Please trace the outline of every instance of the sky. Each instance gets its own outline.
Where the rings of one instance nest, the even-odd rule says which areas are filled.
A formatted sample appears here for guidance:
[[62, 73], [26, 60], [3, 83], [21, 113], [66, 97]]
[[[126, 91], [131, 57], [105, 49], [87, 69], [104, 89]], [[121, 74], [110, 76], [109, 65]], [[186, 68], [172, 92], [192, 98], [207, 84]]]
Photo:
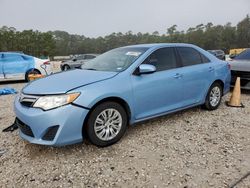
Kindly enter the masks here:
[[142, 32], [142, 33], [158, 31], [161, 34], [166, 33], [167, 29], [176, 23], [178, 30], [186, 30], [190, 27], [194, 27], [198, 24], [212, 22], [214, 25], [219, 24], [223, 25], [230, 21], [234, 26], [248, 14], [250, 15], [250, 0], [0, 0], [0, 27], [4, 26], [13, 27], [20, 31], [27, 29], [46, 31], [62, 30], [72, 34], [76, 34], [83, 35], [87, 37], [93, 37], [104, 36], [116, 32], [124, 32], [131, 31], [134, 33]]

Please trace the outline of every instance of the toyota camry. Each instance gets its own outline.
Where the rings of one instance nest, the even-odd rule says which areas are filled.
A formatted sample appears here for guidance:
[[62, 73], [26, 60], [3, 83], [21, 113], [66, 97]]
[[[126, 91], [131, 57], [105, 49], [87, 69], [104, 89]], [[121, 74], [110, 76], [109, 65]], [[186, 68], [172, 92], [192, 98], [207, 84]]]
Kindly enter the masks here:
[[66, 145], [80, 142], [87, 137], [93, 144], [103, 147], [113, 144], [120, 140], [124, 134], [128, 125], [192, 107], [201, 105], [208, 110], [216, 110], [220, 104], [223, 95], [229, 91], [231, 75], [230, 74], [230, 67], [227, 62], [218, 59], [208, 52], [194, 45], [188, 44], [142, 44], [140, 45], [126, 46], [111, 50], [82, 65], [80, 69], [54, 74], [49, 76], [32, 82], [25, 86], [15, 100], [14, 108], [16, 116], [15, 124], [18, 124], [20, 136], [24, 139], [32, 143], [45, 145], [58, 146]]

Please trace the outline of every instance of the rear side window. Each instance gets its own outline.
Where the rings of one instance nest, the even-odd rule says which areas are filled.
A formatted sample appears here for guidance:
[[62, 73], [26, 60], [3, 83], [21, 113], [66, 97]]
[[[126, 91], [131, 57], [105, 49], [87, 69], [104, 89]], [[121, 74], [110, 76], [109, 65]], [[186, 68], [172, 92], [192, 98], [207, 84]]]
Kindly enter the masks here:
[[181, 61], [184, 67], [185, 66], [189, 66], [193, 65], [202, 64], [203, 62], [201, 55], [198, 51], [192, 48], [188, 47], [178, 47], [177, 49], [181, 59]]
[[157, 50], [150, 55], [144, 62], [144, 63], [154, 65], [156, 67], [156, 71], [161, 71], [176, 68], [177, 66], [177, 62], [176, 60], [174, 48], [170, 47], [166, 48], [162, 48]]

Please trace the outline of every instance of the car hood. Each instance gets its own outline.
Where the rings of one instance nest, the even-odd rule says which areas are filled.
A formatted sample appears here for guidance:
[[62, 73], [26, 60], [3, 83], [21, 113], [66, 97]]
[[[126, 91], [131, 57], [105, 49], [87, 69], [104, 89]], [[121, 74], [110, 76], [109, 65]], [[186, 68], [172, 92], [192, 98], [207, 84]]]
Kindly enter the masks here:
[[233, 60], [229, 62], [231, 66], [231, 70], [239, 71], [243, 71], [250, 72], [250, 61], [248, 60]]
[[70, 71], [64, 72], [54, 74], [41, 79], [36, 80], [30, 83], [25, 87], [24, 87], [22, 92], [26, 94], [40, 95], [47, 94], [56, 94], [65, 93], [76, 88], [91, 84], [100, 81], [108, 79], [113, 77], [119, 73], [115, 72], [107, 72], [101, 71], [85, 70], [78, 69]]

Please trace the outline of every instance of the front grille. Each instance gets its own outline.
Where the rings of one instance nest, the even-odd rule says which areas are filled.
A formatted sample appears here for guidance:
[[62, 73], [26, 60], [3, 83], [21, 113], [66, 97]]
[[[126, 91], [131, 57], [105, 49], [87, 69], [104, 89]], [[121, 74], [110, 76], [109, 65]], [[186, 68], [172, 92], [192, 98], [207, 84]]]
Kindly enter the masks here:
[[23, 102], [19, 102], [24, 106], [29, 107], [32, 107], [33, 103], [34, 102], [21, 101]]
[[52, 141], [54, 138], [58, 130], [59, 126], [60, 125], [56, 125], [56, 126], [51, 127], [47, 130], [46, 134], [42, 137], [43, 140]]
[[34, 135], [30, 127], [18, 119], [16, 117], [16, 124], [19, 128], [23, 134], [28, 135], [26, 136], [34, 137]]
[[22, 94], [21, 93], [20, 98], [19, 100], [22, 105], [28, 107], [32, 107], [35, 102], [38, 98], [38, 96], [30, 95]]

